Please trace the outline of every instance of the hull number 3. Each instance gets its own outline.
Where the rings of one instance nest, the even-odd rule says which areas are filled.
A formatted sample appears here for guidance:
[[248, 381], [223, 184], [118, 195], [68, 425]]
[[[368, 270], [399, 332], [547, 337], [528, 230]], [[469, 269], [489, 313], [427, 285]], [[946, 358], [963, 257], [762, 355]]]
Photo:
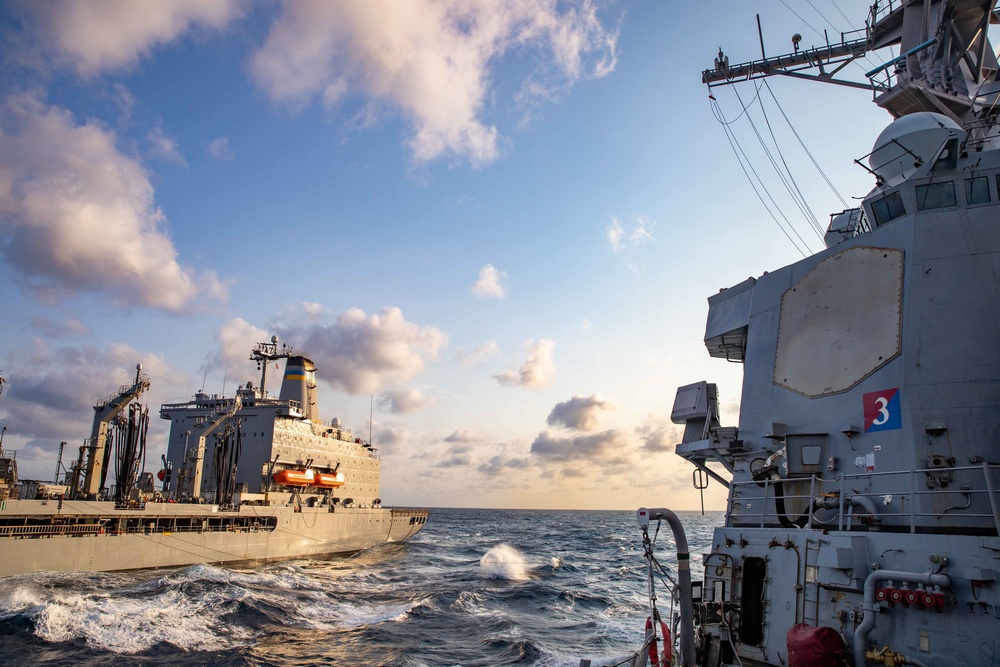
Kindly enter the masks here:
[[864, 432], [872, 432], [901, 429], [900, 401], [898, 387], [864, 394], [863, 398], [864, 406]]

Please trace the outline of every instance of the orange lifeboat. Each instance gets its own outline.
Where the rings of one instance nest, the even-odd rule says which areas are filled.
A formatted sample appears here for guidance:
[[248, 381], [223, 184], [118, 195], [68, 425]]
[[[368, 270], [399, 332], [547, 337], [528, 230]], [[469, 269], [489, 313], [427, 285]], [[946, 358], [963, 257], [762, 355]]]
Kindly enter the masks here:
[[294, 470], [286, 469], [274, 473], [273, 479], [276, 483], [288, 486], [298, 486], [303, 487], [315, 484], [315, 473], [311, 470]]
[[345, 483], [345, 478], [343, 473], [315, 473], [315, 478], [311, 485], [321, 488], [335, 488], [343, 486]]

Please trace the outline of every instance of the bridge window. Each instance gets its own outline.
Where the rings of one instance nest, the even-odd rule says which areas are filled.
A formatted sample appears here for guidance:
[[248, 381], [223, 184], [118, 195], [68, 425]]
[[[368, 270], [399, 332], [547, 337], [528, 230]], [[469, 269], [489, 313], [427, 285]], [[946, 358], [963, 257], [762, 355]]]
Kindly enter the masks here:
[[990, 194], [989, 181], [987, 177], [970, 178], [965, 180], [966, 194], [966, 200], [968, 205], [972, 205], [986, 203], [990, 202], [991, 198]]
[[916, 186], [915, 189], [918, 210], [925, 210], [957, 206], [954, 184], [951, 180], [946, 182], [925, 184]]
[[877, 225], [882, 225], [904, 215], [905, 211], [899, 191], [894, 191], [880, 199], [872, 202], [871, 206], [873, 215]]

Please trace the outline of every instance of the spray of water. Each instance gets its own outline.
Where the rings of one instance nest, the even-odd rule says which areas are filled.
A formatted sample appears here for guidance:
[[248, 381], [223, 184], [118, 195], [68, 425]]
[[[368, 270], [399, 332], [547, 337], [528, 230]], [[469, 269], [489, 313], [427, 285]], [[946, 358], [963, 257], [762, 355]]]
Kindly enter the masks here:
[[527, 564], [525, 556], [515, 548], [506, 544], [501, 544], [490, 549], [480, 560], [480, 566], [484, 573], [493, 578], [515, 581], [521, 581], [529, 579], [533, 568]]

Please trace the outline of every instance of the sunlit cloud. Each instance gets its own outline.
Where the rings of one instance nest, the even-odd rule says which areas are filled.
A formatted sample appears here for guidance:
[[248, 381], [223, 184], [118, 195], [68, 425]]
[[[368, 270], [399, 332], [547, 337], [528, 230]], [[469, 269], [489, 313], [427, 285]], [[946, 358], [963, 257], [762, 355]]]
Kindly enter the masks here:
[[435, 403], [435, 399], [424, 396], [420, 391], [413, 388], [400, 391], [390, 391], [383, 394], [378, 398], [378, 402], [381, 407], [394, 414], [408, 414], [419, 410]]
[[238, 0], [177, 0], [139, 3], [129, 0], [103, 0], [99, 2], [77, 2], [73, 0], [51, 0], [47, 2], [22, 2], [19, 7], [39, 35], [40, 41], [46, 45], [53, 60], [87, 77], [105, 71], [129, 67], [148, 54], [157, 46], [167, 44], [196, 29], [220, 30], [248, 10], [248, 6]]
[[[248, 322], [242, 318], [237, 317], [231, 319], [222, 325], [216, 333], [215, 337], [217, 345], [209, 355], [206, 363], [209, 370], [225, 370], [241, 381], [253, 380], [255, 385], [259, 384], [259, 378], [247, 376], [248, 365], [243, 362], [258, 343], [270, 342], [272, 334]], [[275, 385], [268, 383], [270, 387], [269, 392], [277, 394]]]
[[386, 307], [377, 314], [368, 315], [360, 309], [353, 308], [341, 313], [331, 323], [284, 323], [275, 325], [280, 336], [295, 345], [297, 351], [309, 357], [324, 369], [323, 379], [332, 385], [352, 394], [366, 394], [381, 393], [403, 387], [424, 371], [427, 363], [435, 358], [448, 344], [448, 335], [433, 326], [420, 326], [406, 320], [400, 308]]
[[318, 98], [327, 109], [360, 95], [400, 114], [412, 128], [407, 142], [417, 164], [453, 155], [480, 166], [498, 158], [500, 138], [497, 128], [484, 119], [488, 100], [496, 93], [491, 87], [494, 71], [505, 54], [514, 50], [533, 54], [537, 59], [528, 79], [540, 83], [542, 90], [608, 74], [614, 68], [617, 35], [607, 32], [597, 17], [596, 4], [587, 0], [567, 8], [547, 0], [513, 0], [469, 3], [458, 0], [416, 0], [392, 4], [371, 0], [325, 3], [285, 2], [262, 47], [249, 61], [253, 79], [273, 100], [301, 107]]
[[8, 97], [0, 107], [0, 252], [19, 277], [42, 298], [52, 298], [63, 293], [101, 292], [123, 307], [149, 307], [177, 313], [188, 311], [194, 300], [205, 297], [214, 302], [226, 298], [226, 287], [213, 271], [197, 272], [178, 263], [177, 252], [166, 231], [165, 216], [154, 202], [154, 190], [142, 165], [117, 150], [115, 134], [92, 120], [79, 126], [67, 110], [43, 104], [35, 95], [26, 94]]
[[580, 396], [574, 396], [569, 400], [556, 405], [546, 419], [549, 426], [561, 426], [571, 429], [588, 432], [596, 430], [600, 425], [600, 413], [617, 408], [613, 402], [602, 399], [599, 395], [595, 394], [588, 397]]
[[517, 370], [508, 370], [493, 377], [502, 385], [543, 386], [549, 383], [554, 376], [557, 370], [552, 358], [555, 345], [551, 339], [543, 339], [538, 341], [528, 341], [525, 345], [528, 349], [528, 356], [524, 363]]
[[502, 298], [506, 296], [508, 292], [507, 287], [503, 283], [506, 277], [506, 273], [497, 269], [488, 263], [480, 269], [479, 278], [471, 287], [471, 292], [478, 298]]
[[463, 349], [456, 350], [456, 355], [463, 365], [468, 367], [478, 365], [488, 358], [499, 354], [499, 346], [495, 340], [491, 340], [467, 353]]

